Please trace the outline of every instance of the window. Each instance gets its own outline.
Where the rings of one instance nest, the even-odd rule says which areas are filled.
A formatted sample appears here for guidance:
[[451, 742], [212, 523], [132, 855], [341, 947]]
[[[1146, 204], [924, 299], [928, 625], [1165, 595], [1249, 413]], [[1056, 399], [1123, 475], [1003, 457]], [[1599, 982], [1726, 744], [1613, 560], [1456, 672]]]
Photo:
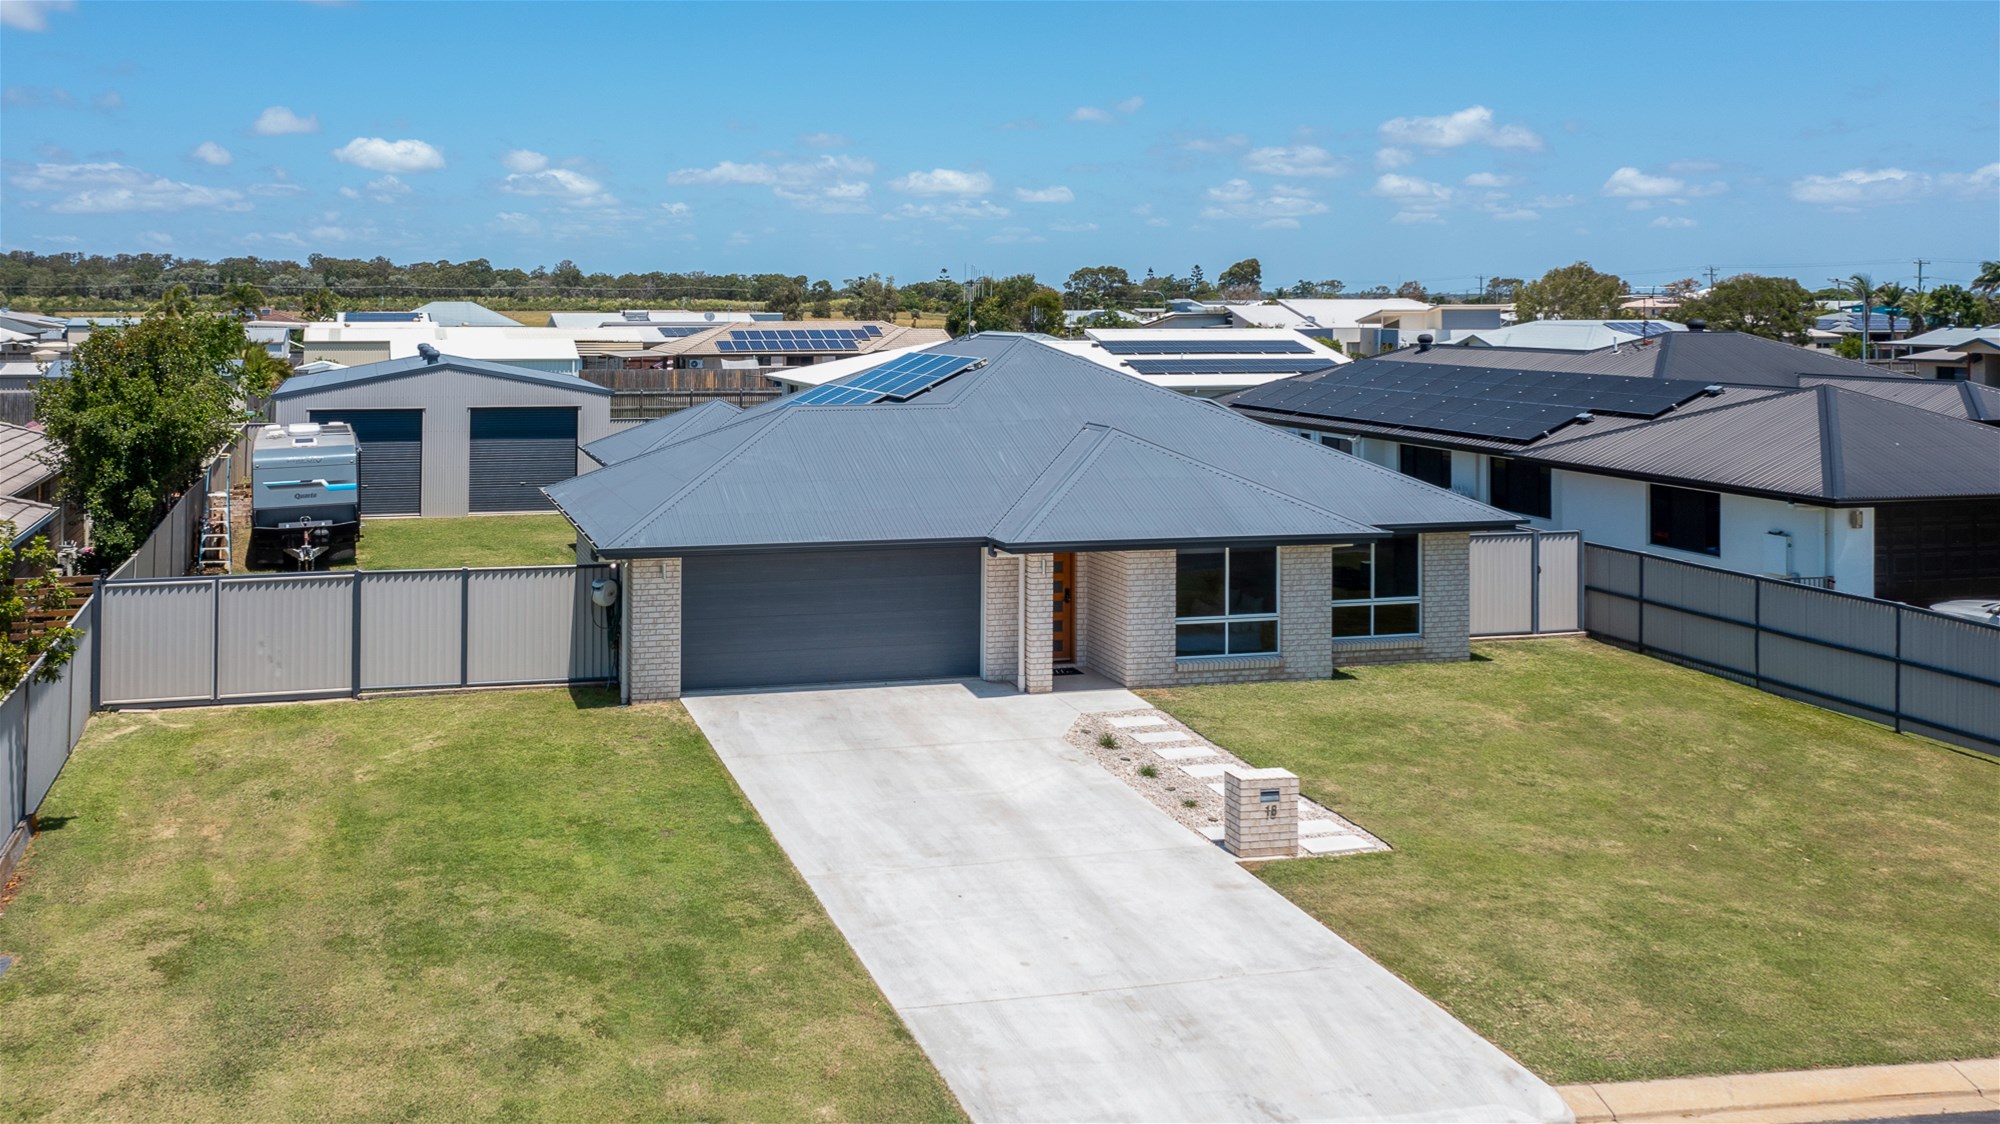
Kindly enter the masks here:
[[1353, 454], [1353, 438], [1302, 429], [1289, 429], [1286, 431], [1307, 440], [1325, 445], [1339, 452]]
[[1720, 497], [1718, 493], [1679, 488], [1655, 484], [1650, 486], [1650, 540], [1653, 545], [1720, 556]]
[[1399, 446], [1399, 470], [1403, 473], [1438, 487], [1449, 488], [1451, 484], [1451, 453], [1447, 450], [1404, 444]]
[[1276, 548], [1183, 549], [1177, 555], [1176, 652], [1177, 657], [1271, 654], [1278, 652], [1278, 569]]
[[1545, 466], [1526, 463], [1507, 458], [1493, 457], [1490, 461], [1490, 501], [1493, 506], [1524, 515], [1549, 518], [1552, 514], [1551, 470]]
[[1332, 633], [1335, 638], [1414, 636], [1421, 634], [1421, 590], [1420, 539], [1415, 536], [1400, 536], [1383, 541], [1333, 549]]

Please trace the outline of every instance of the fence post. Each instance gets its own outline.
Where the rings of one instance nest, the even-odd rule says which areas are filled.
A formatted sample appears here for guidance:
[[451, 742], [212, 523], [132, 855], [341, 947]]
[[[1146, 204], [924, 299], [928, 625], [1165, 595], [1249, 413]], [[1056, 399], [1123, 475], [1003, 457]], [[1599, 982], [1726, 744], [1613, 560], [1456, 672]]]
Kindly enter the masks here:
[[1643, 553], [1635, 553], [1638, 560], [1637, 602], [1636, 645], [1642, 654], [1646, 651], [1645, 636], [1646, 606], [1645, 584], [1647, 555]]
[[1904, 611], [1900, 608], [1893, 609], [1895, 625], [1894, 640], [1894, 654], [1895, 652], [1893, 715], [1895, 732], [1902, 733], [1904, 716], [1902, 704], [1903, 682], [1906, 666], [1903, 660], [1902, 646]]
[[1541, 623], [1541, 591], [1540, 587], [1541, 567], [1540, 559], [1541, 543], [1541, 533], [1538, 528], [1530, 531], [1530, 554], [1531, 610], [1530, 633], [1538, 635], [1542, 632]]
[[359, 698], [362, 690], [362, 571], [358, 564], [353, 574], [352, 590], [351, 669], [351, 697]]
[[104, 643], [101, 626], [105, 596], [105, 573], [100, 569], [93, 579], [91, 634], [92, 651], [89, 671], [90, 679], [90, 708], [93, 713], [101, 708], [101, 666]]
[[469, 568], [461, 567], [461, 622], [460, 626], [461, 642], [461, 664], [460, 687], [469, 686], [469, 637], [470, 629], [469, 606]]
[[1753, 575], [1753, 680], [1758, 689], [1763, 689], [1761, 673], [1761, 652], [1763, 631], [1761, 619], [1761, 596], [1765, 579]]
[[222, 577], [212, 578], [212, 639], [211, 682], [211, 702], [219, 702], [219, 688], [221, 641], [220, 633], [221, 615], [221, 599]]

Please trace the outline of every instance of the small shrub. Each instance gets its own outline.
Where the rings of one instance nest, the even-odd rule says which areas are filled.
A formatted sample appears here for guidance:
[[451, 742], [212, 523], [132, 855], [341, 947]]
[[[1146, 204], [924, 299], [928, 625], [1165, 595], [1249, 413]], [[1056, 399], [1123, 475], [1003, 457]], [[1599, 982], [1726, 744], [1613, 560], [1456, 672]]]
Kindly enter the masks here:
[[1191, 798], [1184, 798], [1181, 803], [1183, 807], [1191, 809], [1198, 806], [1198, 801]]
[[1148, 778], [1155, 778], [1159, 775], [1156, 767], [1149, 763], [1140, 766], [1138, 770], [1139, 775]]
[[1116, 739], [1110, 732], [1103, 732], [1098, 735], [1096, 742], [1098, 746], [1108, 749], [1116, 747]]

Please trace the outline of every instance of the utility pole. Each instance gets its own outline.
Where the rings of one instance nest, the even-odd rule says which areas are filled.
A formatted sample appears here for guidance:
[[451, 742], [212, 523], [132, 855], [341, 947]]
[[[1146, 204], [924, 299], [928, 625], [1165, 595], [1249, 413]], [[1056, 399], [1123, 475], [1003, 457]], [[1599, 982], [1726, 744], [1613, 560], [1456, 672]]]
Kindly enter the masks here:
[[1475, 301], [1479, 303], [1484, 303], [1485, 287], [1485, 275], [1477, 275], [1477, 285]]
[[1931, 263], [1926, 259], [1919, 258], [1914, 260], [1916, 271], [1917, 290], [1920, 295], [1924, 292], [1924, 288], [1923, 271], [1925, 266]]
[[1705, 271], [1707, 275], [1710, 289], [1714, 288], [1716, 273], [1718, 272], [1717, 267], [1711, 266], [1706, 267]]

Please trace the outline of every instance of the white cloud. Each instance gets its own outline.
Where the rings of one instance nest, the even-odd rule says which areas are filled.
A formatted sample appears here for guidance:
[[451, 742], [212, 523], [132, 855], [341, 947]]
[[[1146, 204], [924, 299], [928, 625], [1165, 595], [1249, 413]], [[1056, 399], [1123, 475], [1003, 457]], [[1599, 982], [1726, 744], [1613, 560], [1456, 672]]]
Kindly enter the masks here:
[[1109, 110], [1093, 106], [1080, 106], [1073, 110], [1069, 118], [1073, 122], [1100, 124], [1114, 123], [1119, 115], [1128, 116], [1136, 112], [1145, 105], [1144, 97], [1133, 96], [1119, 101]]
[[1654, 219], [1650, 225], [1657, 228], [1672, 229], [1684, 229], [1698, 226], [1697, 220], [1680, 216], [1663, 216]]
[[692, 214], [692, 209], [685, 202], [661, 202], [660, 207], [668, 216], [676, 218], [687, 217]]
[[1256, 224], [1258, 229], [1299, 229], [1301, 224], [1295, 219], [1287, 218], [1273, 218]]
[[342, 147], [332, 151], [332, 155], [341, 162], [373, 171], [393, 173], [409, 173], [438, 170], [446, 166], [442, 154], [429, 143], [417, 139], [389, 140], [382, 138], [357, 137]]
[[1452, 189], [1436, 182], [1412, 176], [1389, 173], [1378, 177], [1372, 193], [1378, 196], [1395, 200], [1411, 205], [1443, 206], [1451, 201], [1453, 194]]
[[838, 148], [847, 146], [850, 142], [845, 135], [834, 132], [816, 132], [803, 135], [799, 138], [800, 142], [810, 147], [819, 148]]
[[1074, 194], [1068, 186], [1054, 185], [1049, 187], [1040, 189], [1018, 188], [1014, 189], [1014, 196], [1019, 202], [1041, 204], [1068, 203], [1074, 201]]
[[534, 172], [509, 174], [501, 186], [503, 191], [515, 195], [556, 198], [566, 205], [582, 207], [596, 207], [616, 204], [616, 198], [604, 192], [602, 184], [594, 178], [567, 168], [545, 168]]
[[984, 199], [955, 201], [938, 204], [903, 204], [891, 215], [885, 217], [900, 219], [944, 221], [953, 221], [973, 219], [989, 220], [1007, 217], [1011, 212], [1006, 208]]
[[351, 187], [344, 186], [338, 189], [338, 194], [344, 198], [351, 199], [360, 199], [360, 192]]
[[1684, 195], [1687, 189], [1685, 182], [1675, 177], [1649, 175], [1634, 167], [1627, 166], [1619, 168], [1611, 174], [1601, 189], [1602, 193], [1610, 197], [1644, 198], [1666, 197]]
[[101, 214], [174, 211], [206, 207], [237, 212], [250, 209], [240, 192], [170, 180], [118, 162], [73, 164], [38, 163], [33, 169], [10, 177], [15, 186], [30, 192], [63, 192], [65, 196], [47, 205], [51, 212], [70, 214]]
[[259, 135], [281, 135], [319, 132], [320, 128], [316, 115], [302, 117], [283, 105], [265, 108], [253, 125], [253, 131]]
[[1393, 215], [1390, 221], [1397, 224], [1438, 224], [1444, 221], [1440, 215], [1434, 211], [1422, 210], [1402, 210]]
[[1343, 175], [1349, 170], [1346, 160], [1335, 157], [1322, 148], [1311, 145], [1262, 147], [1249, 152], [1245, 158], [1246, 167], [1252, 172], [1277, 176], [1332, 177]]
[[409, 194], [412, 189], [392, 173], [371, 181], [366, 186], [368, 191], [380, 202], [389, 203], [404, 195]]
[[250, 185], [247, 190], [251, 195], [270, 197], [278, 197], [302, 194], [306, 193], [307, 189], [301, 185], [288, 182], [270, 182]]
[[54, 11], [68, 11], [74, 7], [74, 0], [0, 0], [0, 26], [22, 31], [38, 32], [47, 29], [47, 14]]
[[1395, 118], [1379, 126], [1379, 133], [1389, 144], [1436, 150], [1454, 148], [1470, 144], [1481, 144], [1498, 149], [1538, 151], [1545, 147], [1542, 138], [1522, 125], [1496, 125], [1493, 112], [1486, 107], [1476, 105], [1448, 115], [1427, 117], [1417, 116]]
[[503, 229], [531, 235], [539, 233], [540, 227], [538, 220], [523, 212], [501, 212], [496, 215], [497, 222]]
[[162, 249], [170, 247], [174, 244], [174, 238], [170, 233], [159, 231], [142, 231], [137, 236], [138, 240], [145, 244]]
[[549, 162], [547, 157], [539, 152], [523, 149], [508, 151], [501, 159], [503, 166], [511, 173], [522, 175], [530, 174], [541, 171], [547, 167]]
[[993, 188], [992, 176], [983, 172], [971, 172], [937, 167], [929, 172], [912, 172], [889, 182], [892, 188], [910, 194], [929, 196], [949, 195], [968, 196], [988, 194]]
[[1379, 148], [1374, 159], [1378, 170], [1392, 170], [1408, 166], [1416, 160], [1415, 154], [1406, 149], [1392, 146]]
[[1518, 177], [1506, 176], [1488, 172], [1478, 172], [1466, 176], [1462, 181], [1463, 185], [1470, 187], [1491, 188], [1502, 188], [1511, 186], [1519, 182]]
[[1989, 200], [2000, 183], [2000, 163], [1986, 165], [1969, 173], [1946, 173], [1937, 176], [1895, 168], [1853, 169], [1832, 176], [1812, 175], [1793, 181], [1790, 187], [1790, 196], [1798, 202], [1840, 208], [1906, 202], [1939, 193], [1974, 200]]
[[1048, 229], [1057, 233], [1088, 233], [1099, 229], [1098, 224], [1093, 222], [1084, 222], [1082, 223], [1061, 223], [1051, 224]]
[[192, 151], [191, 156], [195, 159], [213, 166], [227, 166], [233, 162], [233, 157], [230, 151], [211, 140], [203, 142]]
[[670, 173], [667, 182], [678, 185], [753, 185], [770, 187], [774, 195], [803, 209], [827, 213], [865, 213], [871, 186], [862, 178], [876, 171], [873, 163], [864, 158], [839, 155], [823, 155], [812, 161], [775, 164], [723, 161], [710, 168], [686, 168]]
[[1513, 208], [1515, 209], [1497, 210], [1491, 215], [1495, 221], [1531, 221], [1539, 219], [1539, 212], [1528, 208]]
[[[1266, 224], [1276, 220], [1289, 220], [1328, 211], [1325, 204], [1302, 193], [1301, 189], [1281, 186], [1261, 194], [1245, 179], [1233, 179], [1205, 191], [1205, 198], [1209, 204], [1201, 213], [1204, 218], [1250, 220]], [[1148, 219], [1149, 225], [1165, 225], [1164, 221]]]
[[1546, 210], [1560, 209], [1576, 205], [1580, 201], [1578, 196], [1573, 194], [1551, 195], [1544, 194], [1530, 200], [1528, 205], [1537, 209]]
[[1122, 114], [1129, 115], [1135, 113], [1145, 105], [1144, 97], [1134, 96], [1120, 101], [1115, 106], [1116, 111]]
[[124, 102], [121, 94], [115, 90], [108, 90], [95, 96], [92, 100], [92, 106], [100, 112], [111, 113], [123, 107]]
[[1721, 170], [1722, 165], [1714, 161], [1702, 160], [1683, 160], [1669, 163], [1665, 166], [1668, 171], [1677, 175], [1695, 175], [1711, 173]]

